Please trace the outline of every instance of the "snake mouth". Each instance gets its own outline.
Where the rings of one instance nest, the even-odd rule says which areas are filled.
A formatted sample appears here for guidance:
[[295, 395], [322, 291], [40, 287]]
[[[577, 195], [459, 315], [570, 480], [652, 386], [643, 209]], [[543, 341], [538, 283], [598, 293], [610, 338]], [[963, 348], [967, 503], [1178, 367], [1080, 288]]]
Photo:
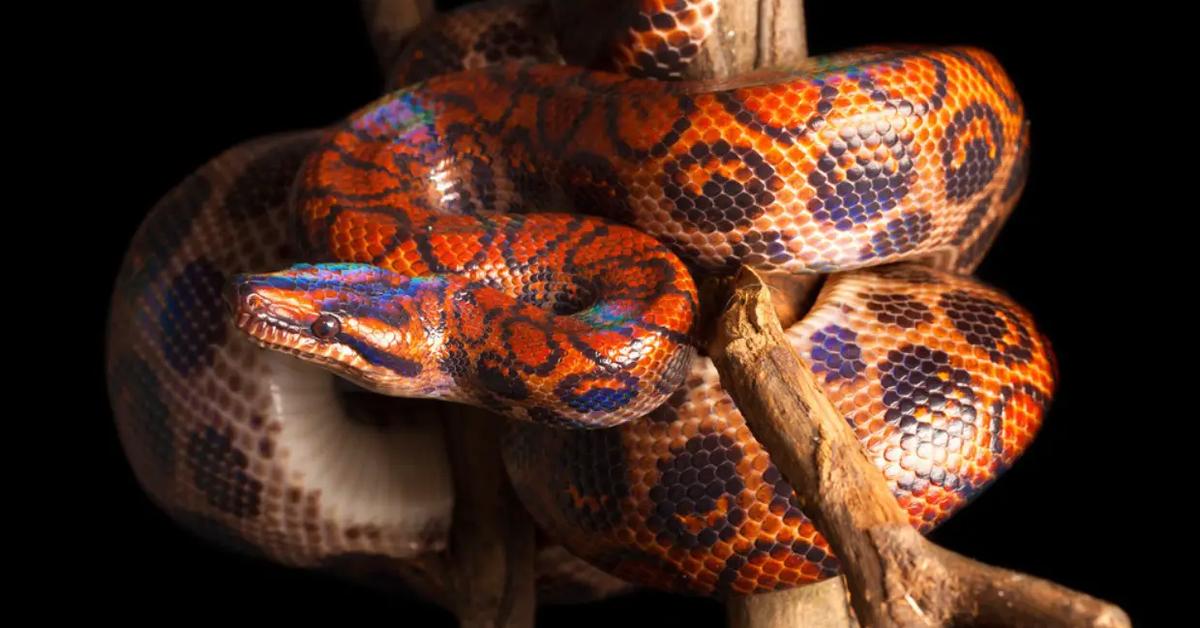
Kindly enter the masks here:
[[366, 372], [368, 366], [358, 353], [343, 343], [332, 340], [322, 340], [312, 334], [312, 320], [318, 316], [293, 304], [276, 301], [265, 296], [246, 281], [237, 281], [227, 296], [227, 301], [233, 312], [233, 322], [235, 327], [261, 348], [287, 354], [357, 380], [370, 379]]
[[360, 375], [349, 363], [359, 357], [350, 349], [336, 342], [324, 342], [308, 336], [305, 327], [283, 317], [277, 317], [262, 311], [238, 311], [235, 316], [234, 324], [237, 329], [247, 335], [249, 339], [261, 348], [288, 354], [319, 365], [348, 374]]
[[444, 396], [444, 392], [439, 389], [424, 391], [410, 384], [406, 385], [391, 372], [372, 363], [350, 344], [341, 340], [345, 332], [340, 333], [335, 337], [322, 339], [314, 335], [313, 323], [321, 314], [285, 301], [273, 300], [240, 281], [226, 299], [233, 310], [233, 326], [260, 348], [292, 356], [325, 369], [369, 391], [390, 395], [401, 389], [411, 396]]

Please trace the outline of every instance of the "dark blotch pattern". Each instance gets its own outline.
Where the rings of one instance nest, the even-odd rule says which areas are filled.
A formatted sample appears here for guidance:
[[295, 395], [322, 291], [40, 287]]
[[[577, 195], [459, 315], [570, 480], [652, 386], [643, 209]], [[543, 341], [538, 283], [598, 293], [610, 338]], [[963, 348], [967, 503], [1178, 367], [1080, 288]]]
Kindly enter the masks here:
[[443, 357], [439, 363], [440, 370], [457, 380], [466, 377], [470, 371], [470, 357], [463, 347], [461, 341], [454, 339], [447, 341], [447, 347]]
[[[745, 511], [737, 505], [737, 497], [746, 487], [736, 468], [743, 455], [742, 448], [727, 435], [710, 433], [691, 437], [682, 448], [672, 447], [670, 457], [658, 461], [659, 480], [650, 490], [649, 495], [655, 509], [646, 522], [649, 529], [657, 534], [658, 545], [688, 549], [699, 546], [711, 547], [721, 540], [728, 541], [737, 534], [737, 527], [746, 517]], [[690, 520], [705, 521], [696, 533], [685, 523]], [[723, 513], [713, 524], [707, 516], [715, 511]]]
[[[907, 144], [887, 122], [882, 120], [876, 123], [844, 127], [830, 144], [826, 153], [818, 160], [817, 169], [808, 175], [808, 182], [816, 191], [817, 196], [809, 201], [807, 208], [817, 220], [834, 223], [838, 230], [849, 230], [856, 224], [864, 223], [895, 207], [898, 202], [908, 194], [910, 185], [917, 175]], [[865, 146], [870, 150], [867, 154], [859, 149]]]
[[810, 353], [810, 364], [813, 372], [819, 375], [824, 372], [826, 382], [838, 379], [854, 379], [862, 373], [866, 366], [861, 356], [861, 349], [856, 342], [857, 334], [852, 330], [831, 324], [812, 334], [811, 339], [813, 344]]
[[180, 274], [173, 279], [166, 292], [165, 305], [159, 316], [159, 326], [162, 332], [163, 353], [169, 364], [183, 376], [191, 375], [198, 367], [210, 365], [217, 346], [223, 342], [227, 332], [222, 295], [227, 280], [216, 266], [203, 258], [189, 263]]
[[260, 498], [263, 487], [262, 483], [247, 473], [248, 459], [243, 451], [233, 446], [230, 436], [209, 425], [201, 431], [193, 432], [189, 438], [187, 449], [187, 459], [193, 471], [193, 481], [196, 487], [204, 493], [210, 505], [222, 511], [240, 518], [254, 517], [259, 514]]
[[[945, 171], [946, 197], [953, 201], [966, 200], [986, 187], [994, 177], [1003, 153], [1003, 134], [1000, 119], [991, 107], [980, 103], [976, 103], [956, 113], [939, 146]], [[985, 123], [989, 136], [969, 135], [977, 120]], [[958, 150], [964, 151], [965, 156], [961, 164], [955, 165], [955, 155]]]
[[621, 524], [622, 512], [620, 503], [629, 493], [625, 452], [619, 429], [604, 429], [591, 431], [560, 431], [557, 435], [560, 447], [552, 454], [566, 484], [559, 497], [562, 510], [576, 525], [593, 532], [609, 530]]
[[633, 223], [635, 219], [628, 202], [628, 191], [609, 160], [601, 156], [589, 153], [576, 153], [566, 160], [562, 169], [563, 183], [562, 187], [575, 211], [602, 215], [627, 224]]
[[[971, 385], [971, 376], [968, 371], [952, 366], [948, 353], [921, 345], [906, 345], [890, 352], [878, 366], [885, 408], [884, 420], [899, 429], [901, 434], [900, 445], [904, 452], [930, 461], [933, 448], [944, 449], [950, 456], [959, 453], [963, 443], [975, 439], [977, 428], [976, 395]], [[964, 479], [934, 463], [930, 465], [916, 465], [912, 475], [902, 474], [897, 479], [898, 488], [905, 491], [921, 491], [931, 483], [968, 496], [973, 490]], [[935, 422], [945, 427], [933, 427]]]
[[596, 377], [593, 381], [578, 375], [565, 377], [556, 388], [557, 396], [571, 408], [581, 413], [596, 412], [612, 412], [625, 406], [638, 395], [638, 379], [626, 373], [606, 373]]
[[763, 231], [751, 231], [744, 233], [742, 241], [733, 245], [735, 257], [730, 268], [736, 268], [738, 264], [738, 258], [748, 265], [772, 263], [779, 264], [784, 263], [790, 259], [783, 236], [778, 230], [765, 230]]
[[490, 25], [478, 38], [472, 46], [474, 51], [483, 55], [489, 64], [494, 64], [504, 60], [533, 59], [543, 59], [549, 56], [548, 43], [539, 33], [530, 30], [528, 26], [509, 20]]
[[515, 400], [522, 400], [529, 397], [530, 392], [521, 375], [514, 367], [512, 358], [506, 358], [490, 352], [485, 352], [480, 357], [476, 366], [476, 371], [478, 379], [485, 389], [503, 398]]
[[943, 294], [938, 304], [946, 313], [956, 328], [971, 345], [987, 349], [991, 360], [1011, 367], [1015, 363], [1025, 363], [1032, 359], [1032, 340], [1030, 332], [1013, 311], [1003, 304], [962, 291], [953, 291]]
[[[688, 153], [664, 165], [663, 186], [664, 196], [675, 205], [671, 215], [675, 220], [692, 222], [703, 233], [727, 233], [735, 229], [747, 229], [753, 225], [750, 221], [762, 215], [764, 208], [775, 202], [774, 192], [782, 188], [784, 184], [771, 165], [754, 148], [733, 146], [722, 140], [712, 144], [700, 143], [694, 144]], [[781, 245], [778, 250], [763, 250], [767, 257], [786, 254]], [[703, 180], [692, 181], [691, 177], [702, 170], [708, 173]], [[734, 173], [733, 178], [718, 170]]]
[[859, 295], [865, 302], [868, 309], [875, 314], [878, 321], [885, 324], [897, 325], [906, 329], [910, 329], [921, 323], [934, 323], [934, 315], [927, 306], [909, 295], [901, 293], [871, 293]]
[[901, 217], [889, 221], [885, 227], [873, 235], [870, 244], [865, 246], [860, 256], [860, 260], [866, 260], [902, 254], [913, 250], [930, 236], [933, 230], [933, 220], [927, 212], [910, 212]]

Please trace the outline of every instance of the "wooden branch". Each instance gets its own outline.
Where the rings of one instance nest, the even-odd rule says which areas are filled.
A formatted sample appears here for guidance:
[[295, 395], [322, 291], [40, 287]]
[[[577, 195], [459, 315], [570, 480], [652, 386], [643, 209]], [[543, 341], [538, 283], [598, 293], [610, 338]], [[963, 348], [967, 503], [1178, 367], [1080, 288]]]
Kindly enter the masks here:
[[405, 37], [435, 13], [434, 0], [361, 0], [362, 12], [368, 28], [369, 36], [381, 69], [385, 74], [392, 65], [399, 53]]
[[[726, 0], [721, 3], [713, 34], [705, 42], [696, 58], [684, 71], [684, 78], [698, 80], [715, 80], [730, 79], [760, 70], [793, 65], [806, 58], [807, 47], [802, 0]], [[736, 628], [780, 628], [801, 625], [823, 628], [842, 628], [854, 625], [847, 607], [847, 595], [841, 579], [832, 579], [825, 583], [810, 587], [800, 587], [776, 593], [733, 597], [726, 602], [729, 624]], [[797, 295], [815, 293], [818, 277], [774, 276], [771, 281], [779, 313], [789, 324], [802, 314], [798, 307], [808, 300]], [[706, 302], [714, 293], [728, 293], [728, 286], [705, 280], [700, 286]], [[711, 337], [710, 319], [701, 322], [703, 337]]]
[[851, 613], [847, 593], [840, 578], [832, 578], [815, 584], [782, 591], [740, 597], [729, 603], [728, 616], [730, 628], [753, 628], [806, 626], [810, 627], [855, 626]]
[[534, 563], [536, 548], [534, 524], [514, 493], [503, 465], [499, 446], [506, 424], [498, 417], [482, 410], [456, 406], [445, 411], [447, 445], [454, 475], [455, 501], [449, 545], [443, 566], [449, 592], [447, 597], [462, 626], [469, 628], [532, 628], [536, 608]]
[[772, 460], [795, 489], [801, 509], [811, 518], [841, 561], [857, 618], [869, 626], [910, 625], [926, 626], [980, 624], [1059, 626], [1130, 626], [1128, 616], [1114, 605], [1033, 577], [981, 564], [934, 545], [913, 529], [880, 472], [874, 467], [848, 424], [820, 390], [811, 371], [800, 362], [783, 333], [772, 306], [769, 290], [753, 270], [741, 269], [726, 312], [720, 320], [711, 352], [724, 385], [736, 402], [753, 434], [771, 454]]
[[717, 79], [734, 78], [757, 70], [791, 65], [805, 58], [807, 49], [802, 0], [725, 0], [721, 2], [713, 34], [703, 44], [697, 56], [684, 72], [685, 79]]

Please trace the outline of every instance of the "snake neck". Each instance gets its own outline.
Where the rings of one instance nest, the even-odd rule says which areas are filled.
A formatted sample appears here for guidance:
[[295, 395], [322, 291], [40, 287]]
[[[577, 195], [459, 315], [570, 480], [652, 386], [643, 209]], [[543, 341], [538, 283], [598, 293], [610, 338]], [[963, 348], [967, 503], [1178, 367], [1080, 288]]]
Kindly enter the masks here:
[[[379, 267], [361, 264], [298, 265], [282, 272], [238, 277], [231, 297], [237, 326], [261, 346], [290, 354], [333, 371], [369, 390], [393, 396], [437, 398], [477, 405], [517, 419], [597, 428], [638, 418], [662, 403], [684, 377], [694, 352], [687, 339], [696, 307], [695, 290], [687, 271], [661, 247], [629, 251], [644, 262], [634, 266], [618, 255], [588, 256], [615, 250], [613, 240], [592, 251], [584, 243], [554, 266], [586, 270], [576, 274], [540, 272], [482, 273], [411, 278]], [[611, 237], [632, 247], [632, 230], [600, 224], [594, 238]]]

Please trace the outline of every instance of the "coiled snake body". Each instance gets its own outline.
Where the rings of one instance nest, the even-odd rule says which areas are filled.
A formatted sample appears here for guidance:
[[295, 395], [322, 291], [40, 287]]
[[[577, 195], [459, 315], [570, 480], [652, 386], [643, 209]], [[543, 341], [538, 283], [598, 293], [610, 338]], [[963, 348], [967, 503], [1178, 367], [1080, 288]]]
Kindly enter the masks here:
[[[110, 324], [109, 383], [121, 436], [138, 478], [161, 506], [199, 531], [287, 564], [334, 565], [346, 557], [379, 557], [397, 571], [413, 570], [405, 560], [442, 546], [451, 500], [436, 420], [413, 414], [388, 423], [351, 421], [331, 378], [305, 361], [337, 372], [363, 387], [395, 395], [434, 397], [481, 405], [518, 419], [504, 445], [506, 464], [519, 494], [547, 535], [593, 565], [636, 584], [708, 594], [770, 590], [828, 577], [838, 564], [720, 385], [710, 360], [695, 356], [696, 289], [690, 272], [723, 273], [743, 264], [776, 273], [830, 273], [811, 310], [787, 332], [920, 529], [930, 530], [1012, 464], [1035, 433], [1054, 387], [1051, 350], [1021, 306], [969, 277], [1020, 194], [1029, 145], [1020, 101], [995, 59], [975, 49], [872, 49], [813, 59], [800, 71], [720, 84], [672, 83], [629, 75], [672, 77], [695, 51], [692, 35], [703, 35], [717, 4], [647, 1], [607, 58], [619, 74], [499, 59], [558, 54], [530, 26], [531, 7], [490, 6], [449, 16], [414, 39], [397, 66], [405, 77], [429, 77], [372, 103], [335, 128], [253, 141], [218, 157], [177, 187], [152, 211], [134, 239], [116, 287]], [[445, 59], [482, 68], [437, 75]], [[543, 573], [568, 568], [547, 552]]]

